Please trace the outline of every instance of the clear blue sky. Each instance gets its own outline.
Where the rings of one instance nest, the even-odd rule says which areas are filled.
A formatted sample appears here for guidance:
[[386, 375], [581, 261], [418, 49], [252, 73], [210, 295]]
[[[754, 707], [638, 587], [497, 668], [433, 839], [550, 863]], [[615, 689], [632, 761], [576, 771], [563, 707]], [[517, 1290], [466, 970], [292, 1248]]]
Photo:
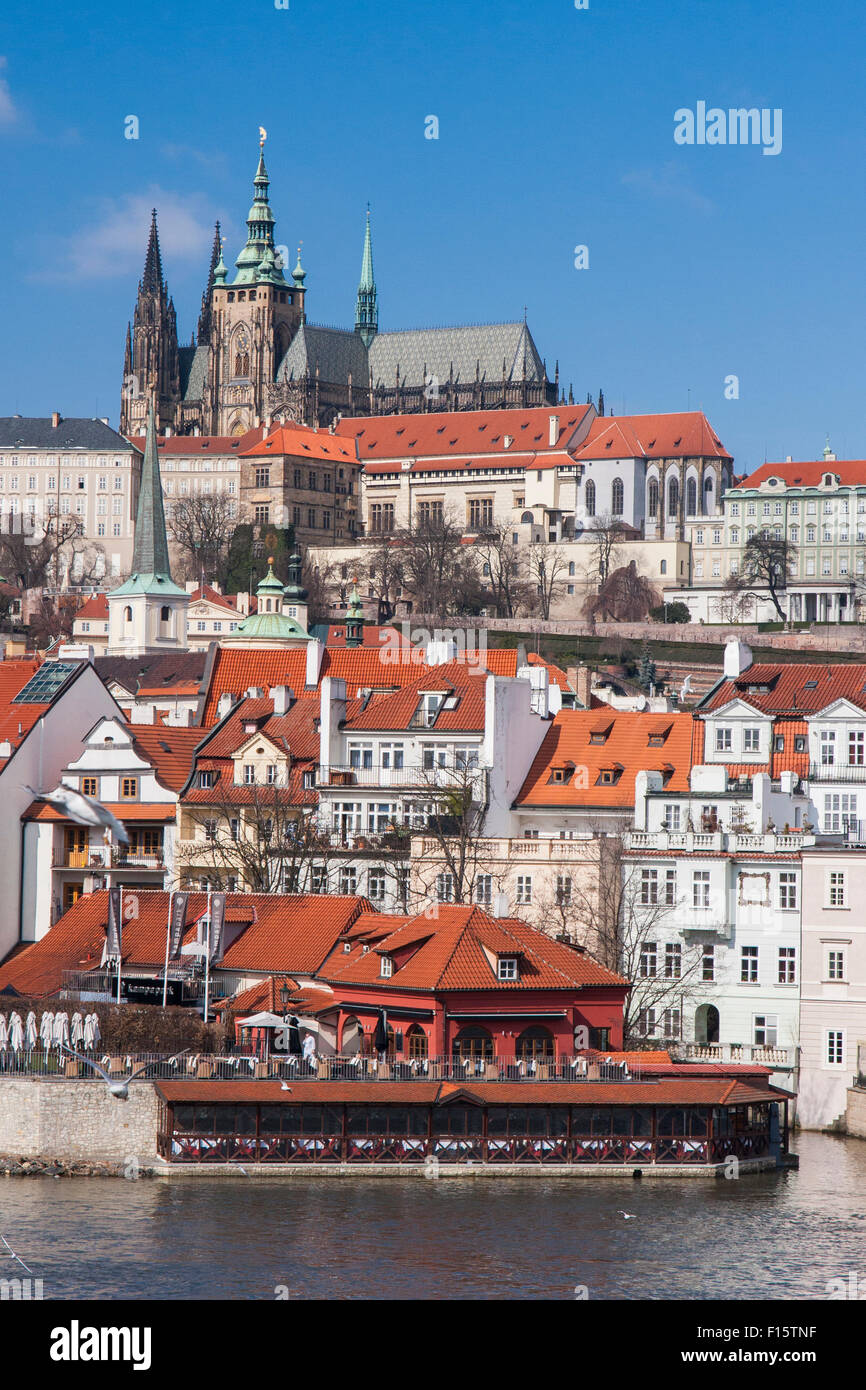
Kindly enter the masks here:
[[[592, 0], [583, 12], [568, 0], [291, 0], [287, 11], [268, 0], [62, 2], [5, 0], [0, 25], [0, 172], [4, 196], [0, 414], [103, 414], [117, 422], [124, 336], [143, 262], [149, 207], [158, 205], [167, 278], [185, 341], [196, 322], [215, 216], [222, 220], [232, 261], [240, 248], [257, 154], [257, 127], [264, 124], [278, 242], [304, 243], [310, 321], [352, 325], [367, 199], [372, 208], [381, 328], [518, 319], [525, 303], [537, 346], [581, 399], [601, 386], [614, 411], [666, 411], [702, 405], [744, 472], [768, 458], [819, 457], [827, 431], [839, 457], [866, 457], [864, 386], [866, 147], [862, 70], [866, 21], [862, 0], [838, 0], [827, 8], [800, 0]], [[679, 146], [673, 140], [675, 109], [707, 105], [783, 109], [783, 149], [775, 158], [752, 146]], [[589, 270], [573, 268], [576, 244], [589, 246]], [[124, 117], [139, 117], [140, 139], [124, 139]], [[728, 374], [739, 376], [740, 400], [723, 397]], [[440, 120], [439, 141], [424, 139], [425, 116]]]

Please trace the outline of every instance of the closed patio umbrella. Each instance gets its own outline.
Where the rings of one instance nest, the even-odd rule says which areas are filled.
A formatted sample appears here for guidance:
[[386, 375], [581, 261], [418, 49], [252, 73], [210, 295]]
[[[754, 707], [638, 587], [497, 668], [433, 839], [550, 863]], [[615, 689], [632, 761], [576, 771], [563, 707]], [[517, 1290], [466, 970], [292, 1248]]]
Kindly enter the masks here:
[[25, 1043], [28, 1051], [32, 1051], [37, 1045], [38, 1039], [38, 1035], [35, 1012], [32, 1010], [28, 1012], [25, 1027]]
[[84, 1034], [84, 1029], [82, 1016], [80, 1012], [76, 1011], [72, 1016], [70, 1032], [70, 1036], [71, 1044], [74, 1049], [78, 1049], [82, 1042]]
[[10, 1016], [9, 1035], [9, 1041], [13, 1051], [17, 1053], [23, 1049], [24, 1043], [24, 1029], [23, 1022], [20, 1016], [16, 1011]]
[[43, 1047], [47, 1051], [51, 1046], [53, 1038], [53, 1023], [54, 1017], [53, 1012], [49, 1011], [42, 1014], [40, 1022], [39, 1032]]
[[292, 1016], [289, 1021], [287, 1032], [287, 1050], [290, 1055], [295, 1056], [301, 1056], [303, 1051], [300, 1036], [298, 1020], [296, 1016]]
[[58, 1048], [67, 1047], [69, 1043], [69, 1034], [68, 1017], [66, 1013], [62, 1011], [55, 1014], [53, 1025], [53, 1042]]
[[8, 1032], [6, 1016], [0, 1013], [0, 1052], [5, 1052], [8, 1045]]
[[84, 1039], [85, 1047], [94, 1048], [101, 1039], [97, 1013], [92, 1012], [86, 1016], [84, 1024]]
[[377, 1052], [382, 1053], [387, 1051], [388, 1041], [387, 1016], [385, 1010], [379, 1012], [373, 1039], [374, 1047]]

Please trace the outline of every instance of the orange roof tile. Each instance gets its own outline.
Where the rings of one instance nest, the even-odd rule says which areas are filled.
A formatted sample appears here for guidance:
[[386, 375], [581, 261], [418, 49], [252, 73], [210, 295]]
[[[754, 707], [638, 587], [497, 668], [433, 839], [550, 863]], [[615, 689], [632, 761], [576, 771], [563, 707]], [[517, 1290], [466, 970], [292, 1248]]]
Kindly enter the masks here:
[[[556, 714], [515, 801], [515, 806], [574, 807], [583, 805], [633, 807], [635, 775], [642, 769], [670, 772], [665, 786], [672, 791], [688, 791], [692, 744], [692, 714], [676, 713], [664, 717], [664, 723], [672, 726], [662, 746], [650, 746], [648, 739], [661, 721], [658, 715], [633, 712], [615, 712], [600, 721], [598, 709], [589, 711], [565, 709]], [[556, 770], [572, 768], [570, 777], [564, 781], [553, 781]], [[616, 780], [607, 784], [598, 781], [604, 770], [612, 770]], [[591, 736], [609, 728], [610, 732], [603, 742], [591, 742]]]
[[736, 485], [737, 490], [746, 490], [758, 487], [769, 478], [778, 478], [788, 487], [813, 487], [820, 485], [825, 475], [830, 474], [838, 478], [841, 486], [862, 486], [866, 481], [866, 460], [810, 460], [801, 462], [765, 463], [748, 475], [739, 480]]
[[245, 451], [245, 455], [258, 457], [263, 455], [280, 456], [286, 455], [295, 458], [314, 458], [328, 461], [355, 464], [357, 457], [353, 443], [326, 430], [320, 431], [299, 425], [290, 426], [282, 425], [272, 430], [270, 434]]
[[[263, 437], [264, 431], [263, 427], [256, 427], [240, 436], [176, 435], [158, 437], [157, 444], [159, 453], [170, 457], [174, 455], [203, 456], [242, 454], [258, 440]], [[129, 436], [128, 441], [143, 454], [146, 440], [143, 436]]]
[[844, 699], [866, 711], [866, 664], [800, 663], [757, 663], [749, 666], [739, 677], [722, 680], [696, 707], [701, 714], [718, 710], [734, 700], [740, 700], [765, 714], [795, 716], [801, 719], [826, 708], [837, 700]]
[[600, 417], [593, 420], [585, 443], [573, 453], [578, 460], [593, 460], [611, 457], [634, 458], [659, 458], [709, 456], [727, 459], [731, 457], [701, 411], [665, 414]]
[[82, 620], [97, 620], [108, 621], [109, 611], [107, 594], [101, 593], [90, 596], [75, 613], [74, 618], [76, 622]]
[[[340, 421], [335, 432], [340, 436], [356, 438], [361, 459], [385, 459], [461, 457], [476, 459], [485, 454], [500, 461], [496, 466], [507, 466], [514, 454], [527, 454], [565, 448], [593, 409], [588, 404], [524, 409], [474, 411], [348, 418]], [[548, 420], [555, 415], [558, 421], [556, 440], [550, 445]], [[510, 449], [503, 447], [506, 434], [514, 441]]]

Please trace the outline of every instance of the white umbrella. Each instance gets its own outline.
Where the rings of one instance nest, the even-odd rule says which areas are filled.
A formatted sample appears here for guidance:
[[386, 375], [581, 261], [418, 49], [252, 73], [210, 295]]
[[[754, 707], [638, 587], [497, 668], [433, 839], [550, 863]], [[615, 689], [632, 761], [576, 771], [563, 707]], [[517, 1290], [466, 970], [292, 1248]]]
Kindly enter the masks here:
[[84, 1020], [83, 1035], [83, 1043], [85, 1050], [90, 1050], [94, 1048], [99, 1036], [97, 1017], [95, 1013], [89, 1013]]
[[65, 1012], [60, 1012], [54, 1015], [53, 1028], [53, 1042], [59, 1048], [64, 1046], [68, 1046], [69, 1038], [68, 1017]]
[[72, 1015], [70, 1040], [73, 1048], [79, 1048], [84, 1036], [84, 1029], [82, 1015], [77, 1011]]
[[0, 1051], [5, 1052], [8, 1044], [8, 1037], [6, 1016], [0, 1013]]
[[24, 1043], [24, 1028], [22, 1020], [18, 1013], [14, 1012], [10, 1018], [9, 1038], [13, 1051], [17, 1053], [22, 1050]]
[[32, 1010], [28, 1012], [25, 1027], [25, 1036], [26, 1046], [28, 1050], [33, 1050], [36, 1046], [38, 1040], [38, 1036], [35, 1012]]
[[39, 1031], [44, 1050], [49, 1049], [52, 1043], [53, 1035], [53, 1021], [54, 1017], [53, 1012], [49, 1011], [42, 1014]]

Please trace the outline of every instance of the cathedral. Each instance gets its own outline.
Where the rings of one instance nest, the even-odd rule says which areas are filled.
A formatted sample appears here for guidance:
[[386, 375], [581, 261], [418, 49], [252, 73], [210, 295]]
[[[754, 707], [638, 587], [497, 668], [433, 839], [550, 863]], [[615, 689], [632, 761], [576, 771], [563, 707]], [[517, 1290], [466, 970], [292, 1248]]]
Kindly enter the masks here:
[[558, 365], [552, 382], [525, 321], [380, 333], [369, 210], [367, 216], [353, 329], [336, 329], [307, 322], [305, 273], [299, 256], [291, 274], [275, 238], [262, 136], [246, 242], [229, 274], [217, 223], [209, 272], [196, 331], [188, 347], [179, 344], [175, 309], [164, 278], [155, 209], [133, 319], [127, 330], [119, 430], [126, 436], [143, 434], [149, 399], [153, 397], [158, 433], [239, 435], [256, 426], [293, 422], [329, 426], [338, 416], [542, 406], [560, 401]]

